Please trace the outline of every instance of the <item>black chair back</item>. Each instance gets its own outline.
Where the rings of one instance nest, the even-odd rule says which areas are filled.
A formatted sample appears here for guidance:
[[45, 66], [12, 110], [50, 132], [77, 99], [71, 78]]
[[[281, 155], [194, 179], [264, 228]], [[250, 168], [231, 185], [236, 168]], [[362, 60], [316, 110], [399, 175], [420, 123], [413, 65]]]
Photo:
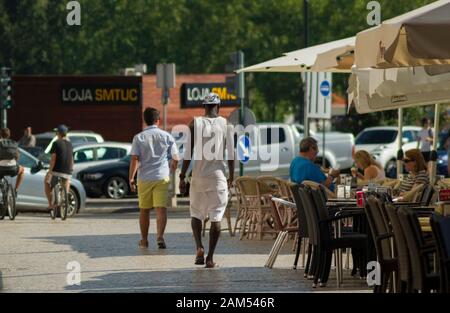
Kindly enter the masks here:
[[443, 217], [438, 214], [434, 213], [431, 217], [430, 222], [432, 229], [436, 242], [438, 254], [440, 262], [441, 276], [441, 292], [446, 293], [450, 293], [450, 217]]
[[398, 215], [398, 209], [391, 204], [386, 204], [385, 206], [391, 225], [394, 237], [394, 242], [396, 250], [396, 255], [398, 259], [399, 265], [399, 270], [400, 280], [409, 285], [411, 278], [411, 274], [410, 267], [411, 269], [409, 254], [406, 241], [400, 221]]
[[302, 238], [306, 238], [309, 237], [308, 228], [308, 224], [305, 211], [300, 195], [299, 191], [300, 185], [296, 184], [291, 186], [291, 189], [295, 204], [296, 204], [297, 210], [297, 214], [299, 229], [299, 233]]
[[318, 220], [311, 193], [311, 188], [305, 185], [301, 185], [298, 190], [299, 190], [300, 197], [304, 208], [308, 225], [308, 229], [309, 239], [311, 244], [316, 245], [319, 243], [319, 239]]
[[429, 261], [427, 257], [420, 252], [420, 247], [425, 245], [424, 239], [421, 233], [421, 227], [417, 215], [413, 210], [403, 207], [398, 210], [399, 219], [406, 241], [410, 257], [411, 271], [411, 285], [414, 290], [422, 290], [425, 283], [425, 275], [430, 272]]
[[422, 192], [421, 198], [420, 200], [421, 206], [429, 206], [434, 193], [434, 187], [430, 184], [428, 184], [428, 186], [427, 184]]

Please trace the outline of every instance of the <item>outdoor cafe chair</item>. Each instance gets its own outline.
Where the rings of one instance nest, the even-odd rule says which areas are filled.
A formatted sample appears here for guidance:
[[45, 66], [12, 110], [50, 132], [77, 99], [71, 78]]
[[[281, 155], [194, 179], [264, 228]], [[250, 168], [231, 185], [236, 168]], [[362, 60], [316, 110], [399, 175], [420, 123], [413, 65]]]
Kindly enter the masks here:
[[[257, 181], [265, 184], [270, 187], [272, 195], [278, 198], [283, 199], [287, 201], [293, 202], [293, 200], [287, 181], [277, 177], [271, 176], [257, 176]], [[291, 226], [295, 226], [296, 222], [294, 219], [293, 208], [285, 206], [281, 206], [279, 211], [281, 219], [282, 219], [283, 223], [287, 223]]]
[[267, 196], [272, 196], [270, 187], [254, 178], [250, 177], [240, 177], [235, 180], [240, 192], [241, 202], [240, 204], [242, 212], [241, 229], [240, 239], [244, 238], [245, 235], [249, 239], [257, 238], [257, 239], [262, 240], [265, 234], [275, 234], [276, 232], [273, 227], [273, 219], [271, 213], [271, 207], [268, 201], [269, 197]]
[[[388, 287], [389, 281], [393, 285], [394, 272], [398, 272], [398, 260], [392, 255], [393, 249], [391, 244], [391, 240], [394, 234], [390, 231], [389, 226], [383, 212], [381, 201], [374, 196], [369, 196], [366, 201], [364, 208], [369, 226], [371, 231], [374, 244], [378, 261], [380, 265], [381, 275], [381, 285], [375, 286], [374, 293], [385, 293]], [[394, 288], [389, 288], [391, 293]]]
[[398, 260], [398, 267], [397, 278], [398, 286], [397, 291], [401, 293], [412, 292], [411, 285], [411, 271], [410, 258], [405, 236], [404, 236], [402, 228], [398, 214], [398, 208], [389, 203], [384, 203], [385, 207], [389, 220], [392, 230], [394, 240], [395, 254]]
[[[305, 279], [309, 272], [311, 258], [312, 252], [312, 245], [309, 239], [308, 223], [304, 207], [299, 191], [299, 188], [303, 185], [293, 184], [290, 186], [292, 194], [297, 211], [298, 233], [297, 241], [295, 258], [294, 262], [293, 269], [297, 269], [298, 261], [300, 252], [303, 245], [303, 254], [302, 252], [303, 260], [303, 265], [305, 269], [304, 274]], [[307, 257], [306, 266], [304, 261], [307, 253]], [[306, 248], [306, 243], [308, 240], [308, 248]]]
[[398, 209], [398, 215], [408, 249], [411, 268], [411, 289], [414, 291], [419, 291], [423, 293], [428, 293], [432, 290], [438, 290], [440, 286], [440, 276], [432, 271], [430, 256], [437, 252], [436, 245], [427, 241], [423, 235], [417, 214], [417, 212], [407, 207], [402, 207]]
[[[330, 216], [326, 207], [320, 200], [322, 191], [312, 189], [307, 186], [299, 188], [301, 198], [304, 205], [308, 221], [310, 221], [307, 228], [312, 230], [313, 234], [309, 234], [313, 239], [313, 246], [312, 271], [314, 278], [313, 287], [316, 287], [319, 282], [321, 287], [325, 287], [327, 283], [331, 267], [331, 262], [333, 251], [340, 249], [350, 248], [361, 251], [367, 246], [367, 235], [361, 234], [347, 234], [340, 237], [333, 235], [333, 222], [339, 222], [344, 218], [361, 214], [363, 212], [340, 212], [334, 216]], [[340, 285], [340, 277], [338, 274], [338, 285]]]
[[440, 262], [440, 268], [441, 272], [440, 279], [441, 283], [440, 288], [441, 293], [450, 293], [450, 217], [444, 217], [439, 214], [433, 213], [430, 219], [430, 222], [435, 239], [436, 240], [437, 252]]
[[272, 216], [274, 220], [275, 229], [278, 233], [277, 237], [273, 246], [269, 254], [269, 257], [265, 265], [267, 268], [272, 268], [281, 249], [286, 242], [289, 234], [295, 234], [299, 231], [297, 226], [293, 227], [286, 223], [284, 223], [281, 217], [279, 208], [283, 206], [291, 207], [295, 207], [295, 204], [286, 200], [274, 197], [272, 197], [267, 200], [270, 204], [272, 211]]

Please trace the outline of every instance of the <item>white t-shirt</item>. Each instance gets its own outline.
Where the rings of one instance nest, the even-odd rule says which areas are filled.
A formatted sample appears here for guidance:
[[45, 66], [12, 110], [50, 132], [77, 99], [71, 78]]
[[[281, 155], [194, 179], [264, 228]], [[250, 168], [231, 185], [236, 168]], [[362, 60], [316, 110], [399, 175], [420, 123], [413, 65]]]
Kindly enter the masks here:
[[418, 135], [420, 142], [420, 147], [421, 151], [427, 152], [431, 151], [431, 142], [427, 140], [426, 139], [426, 138], [431, 137], [433, 137], [433, 133], [431, 129], [424, 129], [424, 128], [419, 131]]
[[227, 190], [227, 179], [225, 174], [226, 170], [226, 163], [225, 151], [227, 131], [227, 122], [225, 118], [221, 117], [214, 118], [202, 117], [196, 117], [194, 120], [194, 148], [193, 159], [194, 163], [192, 173], [191, 189], [198, 192], [203, 191]]

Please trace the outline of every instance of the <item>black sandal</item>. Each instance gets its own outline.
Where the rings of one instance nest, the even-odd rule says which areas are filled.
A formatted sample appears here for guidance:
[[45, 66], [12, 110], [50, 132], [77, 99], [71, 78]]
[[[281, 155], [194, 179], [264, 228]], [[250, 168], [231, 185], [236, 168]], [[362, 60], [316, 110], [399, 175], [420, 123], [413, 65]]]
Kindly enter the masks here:
[[195, 259], [195, 265], [203, 265], [205, 264], [205, 260], [204, 256], [197, 256]]
[[157, 243], [159, 249], [166, 249], [166, 245], [164, 240], [162, 239], [160, 240], [158, 240]]

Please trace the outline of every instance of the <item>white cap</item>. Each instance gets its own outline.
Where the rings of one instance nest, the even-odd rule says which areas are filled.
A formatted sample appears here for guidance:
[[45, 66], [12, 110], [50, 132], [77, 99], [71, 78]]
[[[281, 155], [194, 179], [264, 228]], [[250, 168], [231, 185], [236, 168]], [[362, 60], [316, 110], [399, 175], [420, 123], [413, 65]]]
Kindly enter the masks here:
[[204, 97], [203, 104], [220, 104], [221, 102], [220, 98], [218, 94], [210, 92], [205, 98]]

